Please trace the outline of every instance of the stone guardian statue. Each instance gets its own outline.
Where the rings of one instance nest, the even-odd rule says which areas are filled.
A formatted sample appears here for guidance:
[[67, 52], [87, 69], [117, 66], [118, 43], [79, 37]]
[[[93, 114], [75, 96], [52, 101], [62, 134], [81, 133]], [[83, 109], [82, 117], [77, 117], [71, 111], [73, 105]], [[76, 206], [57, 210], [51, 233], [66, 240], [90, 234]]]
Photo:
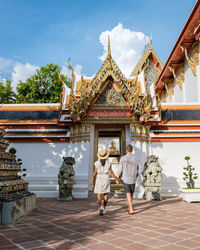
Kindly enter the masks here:
[[143, 172], [142, 177], [143, 175], [143, 182], [142, 182], [144, 189], [144, 199], [149, 200], [154, 200], [158, 201], [161, 200], [160, 191], [161, 182], [162, 178], [162, 169], [158, 161], [158, 157], [154, 155], [151, 155], [147, 157], [147, 161], [145, 163]]
[[71, 201], [73, 197], [72, 194], [72, 189], [73, 189], [75, 170], [74, 172], [73, 166], [75, 163], [75, 159], [72, 157], [63, 157], [63, 161], [62, 165], [59, 170], [58, 177], [59, 191], [59, 195], [58, 200], [61, 201]]

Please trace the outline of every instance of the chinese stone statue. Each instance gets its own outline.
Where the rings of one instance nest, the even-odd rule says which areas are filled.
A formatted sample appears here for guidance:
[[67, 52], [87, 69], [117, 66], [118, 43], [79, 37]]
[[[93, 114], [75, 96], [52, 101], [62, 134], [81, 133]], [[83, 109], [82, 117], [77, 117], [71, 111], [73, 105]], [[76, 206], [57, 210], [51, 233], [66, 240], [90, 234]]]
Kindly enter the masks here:
[[72, 200], [73, 196], [72, 195], [72, 189], [73, 189], [75, 170], [74, 172], [73, 166], [75, 163], [75, 159], [72, 157], [63, 157], [63, 161], [62, 165], [59, 170], [58, 178], [59, 190], [59, 195], [58, 200], [63, 201], [68, 201]]
[[149, 200], [161, 200], [160, 192], [159, 194], [161, 184], [162, 176], [162, 169], [158, 161], [158, 157], [154, 155], [151, 155], [147, 157], [147, 161], [145, 163], [143, 173], [143, 182], [142, 182], [144, 189], [144, 199]]

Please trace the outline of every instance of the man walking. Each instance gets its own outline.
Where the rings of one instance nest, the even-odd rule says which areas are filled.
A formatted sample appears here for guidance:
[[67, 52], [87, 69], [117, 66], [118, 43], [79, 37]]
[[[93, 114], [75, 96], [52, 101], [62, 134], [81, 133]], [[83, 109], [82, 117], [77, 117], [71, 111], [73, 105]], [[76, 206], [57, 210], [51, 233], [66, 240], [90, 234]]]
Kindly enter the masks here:
[[129, 214], [133, 214], [133, 208], [132, 204], [133, 198], [133, 194], [135, 190], [135, 183], [137, 178], [140, 174], [142, 170], [141, 166], [137, 158], [132, 154], [133, 148], [133, 146], [129, 144], [126, 149], [127, 154], [123, 156], [120, 160], [118, 175], [118, 179], [122, 172], [122, 178], [124, 185], [124, 190], [125, 190], [128, 203], [128, 212]]

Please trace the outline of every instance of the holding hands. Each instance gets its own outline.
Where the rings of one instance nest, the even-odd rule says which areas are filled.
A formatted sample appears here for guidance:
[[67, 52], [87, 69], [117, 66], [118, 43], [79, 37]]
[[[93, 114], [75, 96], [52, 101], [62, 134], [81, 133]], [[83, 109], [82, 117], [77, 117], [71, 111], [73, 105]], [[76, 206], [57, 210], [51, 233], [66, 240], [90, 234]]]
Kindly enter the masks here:
[[115, 182], [116, 180], [116, 184], [120, 184], [120, 182], [121, 182], [119, 178], [116, 177]]

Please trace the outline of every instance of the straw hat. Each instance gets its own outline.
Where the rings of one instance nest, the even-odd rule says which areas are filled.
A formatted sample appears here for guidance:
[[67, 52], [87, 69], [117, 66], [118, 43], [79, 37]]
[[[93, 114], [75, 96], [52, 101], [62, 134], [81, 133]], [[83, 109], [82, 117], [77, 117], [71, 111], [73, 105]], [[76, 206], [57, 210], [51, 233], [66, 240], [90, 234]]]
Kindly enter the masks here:
[[100, 150], [97, 154], [98, 158], [101, 159], [107, 159], [109, 155], [109, 153], [105, 150]]

